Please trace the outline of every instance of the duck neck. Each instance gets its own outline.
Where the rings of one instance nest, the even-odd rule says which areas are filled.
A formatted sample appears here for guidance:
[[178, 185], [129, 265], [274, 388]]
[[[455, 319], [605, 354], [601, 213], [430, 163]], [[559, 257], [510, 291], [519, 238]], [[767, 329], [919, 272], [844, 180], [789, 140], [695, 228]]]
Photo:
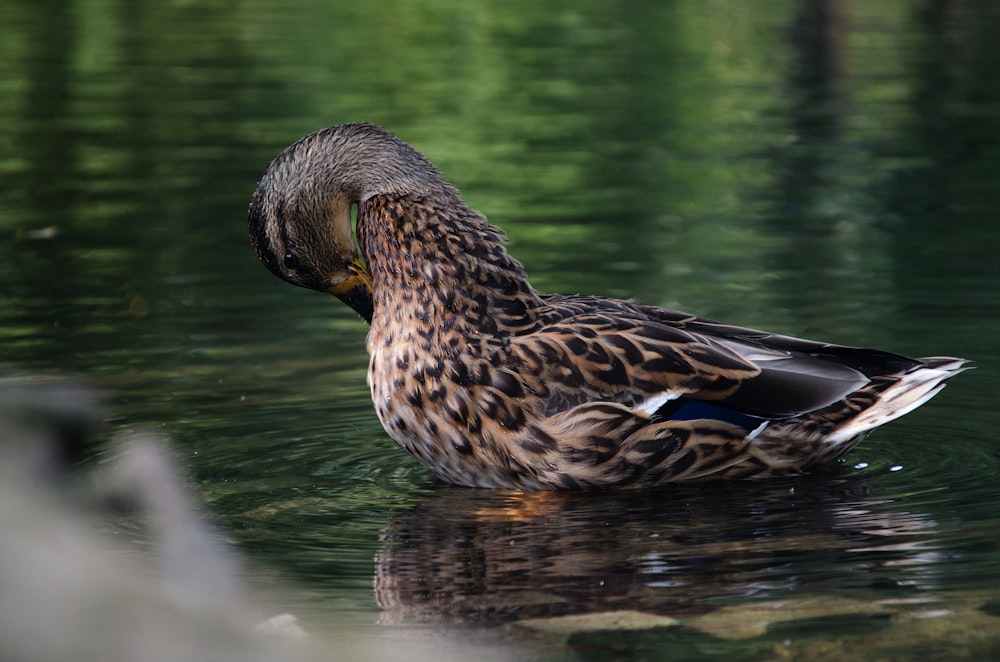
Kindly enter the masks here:
[[373, 196], [359, 206], [358, 239], [371, 273], [375, 316], [373, 324], [417, 318], [430, 333], [450, 331], [470, 335], [504, 335], [531, 326], [540, 299], [528, 283], [521, 264], [508, 255], [503, 245], [507, 238], [480, 214], [466, 205], [457, 194], [452, 198], [408, 194]]

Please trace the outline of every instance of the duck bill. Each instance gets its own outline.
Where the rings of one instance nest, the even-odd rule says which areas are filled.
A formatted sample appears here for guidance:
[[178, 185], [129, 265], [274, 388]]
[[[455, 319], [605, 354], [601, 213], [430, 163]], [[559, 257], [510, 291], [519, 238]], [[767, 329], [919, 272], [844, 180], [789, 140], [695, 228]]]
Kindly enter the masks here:
[[327, 291], [337, 297], [361, 316], [366, 322], [371, 323], [374, 310], [371, 282], [367, 269], [356, 260], [349, 267], [352, 273], [338, 284], [329, 287]]

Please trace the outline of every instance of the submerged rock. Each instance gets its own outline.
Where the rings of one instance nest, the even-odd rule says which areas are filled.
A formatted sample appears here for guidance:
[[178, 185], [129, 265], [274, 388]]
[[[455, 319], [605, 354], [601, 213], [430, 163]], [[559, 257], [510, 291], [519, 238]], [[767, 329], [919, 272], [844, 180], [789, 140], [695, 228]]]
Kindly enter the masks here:
[[582, 632], [623, 631], [645, 630], [675, 626], [681, 624], [678, 620], [670, 617], [631, 610], [614, 610], [616, 611], [595, 612], [548, 618], [527, 619], [513, 623], [513, 627], [547, 634], [570, 635]]

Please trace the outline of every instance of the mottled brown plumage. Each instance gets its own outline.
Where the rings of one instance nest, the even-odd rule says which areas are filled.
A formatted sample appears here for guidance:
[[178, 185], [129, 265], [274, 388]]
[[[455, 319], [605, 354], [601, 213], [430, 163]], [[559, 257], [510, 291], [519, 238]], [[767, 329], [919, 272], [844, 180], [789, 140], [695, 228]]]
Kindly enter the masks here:
[[[720, 324], [682, 313], [601, 297], [541, 294], [530, 286], [520, 264], [506, 253], [504, 235], [464, 201], [424, 157], [390, 133], [369, 123], [326, 128], [299, 141], [276, 157], [261, 180], [249, 209], [250, 234], [259, 258], [273, 273], [292, 283], [337, 295], [371, 323], [369, 382], [377, 414], [390, 436], [444, 481], [471, 486], [547, 489], [641, 486], [713, 476], [746, 478], [795, 473], [841, 456], [875, 427], [906, 413], [936, 394], [965, 361], [950, 357], [912, 359], [889, 353], [825, 344]], [[357, 205], [357, 247], [351, 231], [351, 205]]]

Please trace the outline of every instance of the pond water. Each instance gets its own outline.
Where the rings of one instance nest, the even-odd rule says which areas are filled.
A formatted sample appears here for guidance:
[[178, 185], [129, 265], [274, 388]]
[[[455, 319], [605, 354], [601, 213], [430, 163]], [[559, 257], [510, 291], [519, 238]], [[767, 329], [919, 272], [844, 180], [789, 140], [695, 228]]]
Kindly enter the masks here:
[[[109, 395], [113, 431], [149, 425], [170, 435], [208, 512], [247, 561], [247, 582], [285, 584], [282, 606], [314, 631], [415, 632], [487, 642], [503, 654], [540, 659], [860, 659], [994, 658], [1000, 656], [1000, 295], [1000, 184], [1000, 63], [995, 46], [1000, 6], [987, 1], [907, 0], [898, 2], [686, 0], [630, 3], [432, 2], [134, 2], [17, 0], [0, 5], [0, 371], [84, 377]], [[478, 209], [506, 231], [538, 289], [626, 297], [777, 332], [916, 355], [950, 354], [976, 362], [928, 405], [879, 431], [830, 471], [778, 481], [675, 486], [644, 494], [536, 494], [466, 490], [440, 485], [387, 438], [374, 415], [365, 384], [365, 325], [335, 299], [285, 285], [259, 266], [246, 237], [246, 208], [258, 177], [277, 151], [317, 127], [361, 119], [383, 124], [426, 154]], [[588, 614], [600, 625], [583, 627], [539, 619]], [[624, 611], [680, 621], [619, 622]]]

